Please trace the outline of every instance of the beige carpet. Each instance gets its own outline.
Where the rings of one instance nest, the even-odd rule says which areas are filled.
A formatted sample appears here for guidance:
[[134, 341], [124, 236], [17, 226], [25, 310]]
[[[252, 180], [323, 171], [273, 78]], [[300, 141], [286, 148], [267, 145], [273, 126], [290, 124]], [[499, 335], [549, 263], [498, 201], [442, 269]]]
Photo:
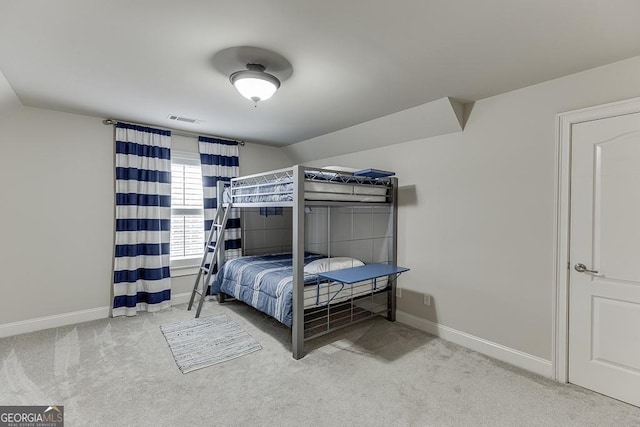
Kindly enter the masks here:
[[640, 426], [640, 409], [572, 385], [563, 385], [502, 363], [398, 323], [375, 319], [308, 343], [309, 355], [298, 361], [291, 359], [289, 329], [242, 304], [233, 302], [222, 306], [208, 301], [201, 316], [226, 314], [263, 345], [263, 350], [184, 375], [178, 370], [159, 326], [193, 318], [182, 304], [168, 311], [129, 318], [108, 319], [0, 339], [0, 405], [64, 405], [67, 426]]

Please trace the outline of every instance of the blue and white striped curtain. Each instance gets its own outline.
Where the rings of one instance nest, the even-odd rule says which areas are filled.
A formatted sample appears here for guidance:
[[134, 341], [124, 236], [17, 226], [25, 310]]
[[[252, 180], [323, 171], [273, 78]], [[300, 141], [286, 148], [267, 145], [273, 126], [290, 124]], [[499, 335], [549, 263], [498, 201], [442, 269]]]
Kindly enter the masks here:
[[[239, 151], [237, 142], [205, 137], [199, 137], [199, 147], [203, 184], [205, 235], [207, 237], [216, 213], [218, 204], [216, 191], [217, 181], [227, 181], [239, 175]], [[225, 235], [225, 254], [227, 260], [241, 256], [241, 241], [240, 218], [239, 213], [234, 210], [230, 214]]]
[[170, 259], [171, 181], [170, 132], [147, 127], [118, 123], [115, 136], [116, 152], [115, 166], [116, 172], [116, 226], [115, 243], [113, 316], [134, 316], [139, 311], [156, 311], [169, 307], [171, 298]]

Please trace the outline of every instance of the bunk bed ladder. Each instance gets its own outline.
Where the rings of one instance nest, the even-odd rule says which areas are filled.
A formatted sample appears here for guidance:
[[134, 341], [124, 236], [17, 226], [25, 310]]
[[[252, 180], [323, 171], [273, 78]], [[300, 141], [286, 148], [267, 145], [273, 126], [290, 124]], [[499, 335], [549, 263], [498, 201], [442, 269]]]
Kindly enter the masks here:
[[[225, 245], [224, 236], [232, 206], [230, 203], [220, 207], [217, 211], [209, 233], [200, 267], [195, 282], [188, 306], [189, 311], [193, 306], [196, 294], [200, 295], [195, 318], [199, 317], [206, 294], [207, 288], [211, 280], [212, 274], [218, 265], [218, 259], [220, 252], [218, 244]], [[202, 278], [202, 287], [199, 286]]]

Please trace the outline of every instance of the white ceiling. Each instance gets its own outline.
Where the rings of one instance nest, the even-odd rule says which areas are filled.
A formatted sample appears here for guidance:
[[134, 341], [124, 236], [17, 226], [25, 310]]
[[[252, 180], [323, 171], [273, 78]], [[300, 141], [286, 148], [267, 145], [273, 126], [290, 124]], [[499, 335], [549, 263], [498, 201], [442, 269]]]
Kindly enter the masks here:
[[[24, 105], [138, 122], [275, 145], [290, 144], [448, 96], [464, 101], [472, 101], [630, 57], [640, 55], [640, 1], [634, 0], [286, 0], [244, 0], [236, 2], [217, 0], [104, 0], [5, 0], [0, 3], [0, 70]], [[253, 46], [273, 50], [290, 60], [294, 71], [272, 98], [255, 106], [240, 96], [211, 62], [215, 52], [234, 46]], [[169, 113], [206, 121], [199, 125], [184, 125], [166, 121]]]

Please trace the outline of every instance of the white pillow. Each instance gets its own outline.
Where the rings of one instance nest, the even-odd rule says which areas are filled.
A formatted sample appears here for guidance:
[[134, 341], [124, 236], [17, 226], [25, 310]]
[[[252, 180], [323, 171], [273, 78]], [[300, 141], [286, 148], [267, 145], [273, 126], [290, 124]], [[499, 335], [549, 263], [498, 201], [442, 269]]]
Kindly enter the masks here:
[[322, 258], [311, 262], [304, 267], [304, 272], [307, 274], [316, 274], [336, 270], [360, 266], [364, 265], [364, 263], [357, 259], [349, 257], [332, 257], [330, 258]]

